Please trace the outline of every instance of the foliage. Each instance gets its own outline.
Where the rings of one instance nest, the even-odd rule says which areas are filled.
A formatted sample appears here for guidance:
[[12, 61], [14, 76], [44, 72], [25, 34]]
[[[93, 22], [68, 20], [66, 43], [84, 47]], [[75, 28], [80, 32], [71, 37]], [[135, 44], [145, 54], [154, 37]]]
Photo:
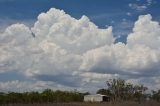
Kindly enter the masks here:
[[152, 91], [153, 95], [152, 94], [152, 99], [156, 100], [156, 101], [160, 102], [160, 90], [156, 91]]
[[[47, 103], [72, 102], [82, 102], [83, 100], [84, 95], [88, 95], [89, 94], [88, 92], [84, 93], [82, 93], [75, 91], [59, 91], [61, 90], [54, 91], [50, 89], [47, 89], [41, 92], [35, 92], [37, 91], [19, 93], [17, 92], [10, 92], [6, 93], [0, 92], [0, 105], [3, 104], [10, 104], [23, 103], [27, 104], [40, 103]], [[160, 102], [160, 90], [156, 91], [152, 91], [152, 94], [146, 94], [145, 92], [147, 89], [148, 88], [142, 85], [134, 85], [130, 83], [128, 83], [124, 80], [120, 79], [111, 79], [106, 82], [107, 86], [108, 86], [107, 89], [99, 89], [97, 92], [97, 94], [101, 94], [105, 95], [110, 96], [112, 100], [117, 101], [115, 100], [131, 101], [135, 100], [141, 103], [142, 98], [149, 98], [156, 101]]]
[[108, 90], [110, 90], [111, 94], [112, 94], [112, 98], [116, 99], [120, 100], [118, 99], [125, 100], [129, 100], [133, 99], [137, 98], [135, 99], [139, 100], [143, 97], [144, 97], [145, 92], [147, 89], [148, 88], [142, 85], [134, 85], [130, 83], [128, 83], [124, 80], [120, 79], [111, 79], [106, 82], [106, 83], [108, 87], [107, 91]]
[[160, 102], [160, 90], [156, 91], [152, 91], [152, 94], [148, 94], [144, 93], [149, 89], [143, 85], [134, 85], [131, 83], [126, 82], [125, 80], [119, 79], [111, 79], [107, 81], [106, 82], [106, 83], [108, 87], [107, 89], [99, 89], [97, 92], [97, 94], [101, 94], [105, 95], [110, 96], [113, 101], [122, 100], [135, 100], [139, 102], [140, 103], [142, 102], [140, 101], [147, 99], [145, 100], [150, 99], [155, 100], [159, 102]]
[[84, 94], [85, 95], [89, 93], [83, 93], [68, 91], [52, 91], [51, 89], [47, 89], [40, 93], [38, 92], [30, 92], [18, 93], [12, 92], [4, 93], [0, 93], [0, 104], [7, 104], [14, 103], [12, 104], [19, 103], [47, 103], [64, 102], [79, 102], [83, 101]]
[[113, 96], [112, 92], [110, 91], [112, 90], [106, 89], [100, 89], [95, 93], [100, 94], [109, 96]]

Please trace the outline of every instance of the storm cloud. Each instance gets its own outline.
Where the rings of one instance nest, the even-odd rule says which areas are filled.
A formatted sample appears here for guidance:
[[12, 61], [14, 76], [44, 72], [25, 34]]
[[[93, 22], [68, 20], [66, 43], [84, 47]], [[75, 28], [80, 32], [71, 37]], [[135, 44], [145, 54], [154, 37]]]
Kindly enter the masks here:
[[[16, 24], [9, 26], [4, 32], [0, 33], [0, 73], [15, 71], [22, 74], [30, 79], [38, 82], [40, 81], [48, 83], [48, 81], [52, 81], [52, 86], [59, 85], [67, 87], [85, 89], [89, 86], [99, 87], [105, 80], [116, 77], [122, 77], [128, 80], [132, 79], [133, 80], [143, 80], [148, 78], [157, 84], [160, 82], [158, 78], [157, 74], [160, 74], [160, 30], [160, 26], [158, 22], [152, 20], [151, 14], [139, 16], [138, 20], [136, 21], [132, 32], [128, 35], [126, 44], [119, 42], [115, 43], [115, 39], [114, 34], [111, 26], [105, 29], [101, 29], [92, 22], [91, 22], [87, 16], [83, 16], [79, 19], [76, 19], [67, 14], [62, 10], [53, 8], [46, 12], [39, 15], [37, 20], [32, 28], [27, 27], [26, 25], [20, 24]], [[6, 84], [10, 86], [10, 82], [1, 82], [0, 85]], [[30, 85], [34, 85], [31, 82]]]

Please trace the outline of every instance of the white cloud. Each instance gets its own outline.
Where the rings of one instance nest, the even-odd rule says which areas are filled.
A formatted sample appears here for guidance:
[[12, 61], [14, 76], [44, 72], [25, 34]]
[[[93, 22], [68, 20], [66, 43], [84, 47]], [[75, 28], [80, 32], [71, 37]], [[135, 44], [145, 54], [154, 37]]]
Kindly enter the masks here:
[[129, 16], [132, 16], [132, 13], [129, 12], [125, 13]]
[[127, 39], [127, 43], [126, 45], [121, 43], [114, 44], [110, 46], [107, 45], [102, 47], [91, 50], [84, 54], [84, 58], [82, 66], [81, 66], [83, 70], [87, 70], [96, 72], [109, 73], [119, 73], [124, 72], [127, 74], [138, 74], [142, 75], [148, 70], [153, 70], [159, 73], [160, 66], [159, 68], [158, 64], [160, 64], [160, 49], [158, 45], [160, 45], [160, 37], [159, 35], [160, 31], [160, 27], [158, 23], [151, 20], [151, 16], [150, 15], [146, 15], [144, 16], [140, 16], [138, 21], [135, 24], [133, 31], [133, 33], [129, 34]]
[[160, 26], [158, 22], [152, 21], [152, 19], [151, 15], [147, 15], [143, 16], [140, 16], [138, 21], [135, 23], [135, 27], [133, 29], [133, 33], [129, 34], [128, 39], [127, 37], [128, 45], [131, 46], [136, 44], [143, 45], [144, 45], [152, 49], [159, 49], [159, 46], [157, 45], [160, 45], [160, 35], [159, 37], [160, 31]]
[[138, 11], [143, 11], [147, 9], [148, 7], [154, 3], [154, 0], [145, 0], [145, 3], [140, 3], [139, 4], [140, 0], [137, 0], [138, 3], [129, 3], [128, 6], [132, 9], [134, 9]]
[[41, 38], [44, 39], [44, 36], [48, 42], [52, 42], [52, 41], [61, 48], [73, 53], [82, 53], [86, 52], [86, 51], [106, 44], [110, 45], [114, 40], [112, 34], [112, 28], [110, 27], [107, 29], [98, 29], [98, 27], [89, 20], [86, 16], [82, 16], [82, 18], [78, 20], [73, 18], [65, 13], [65, 12], [61, 10], [61, 11], [54, 9], [50, 9], [47, 13], [43, 13], [38, 16], [38, 20], [35, 24], [35, 25], [32, 29], [33, 31], [37, 37], [37, 38]]
[[32, 83], [33, 82], [21, 82], [17, 80], [13, 80], [15, 81], [0, 82], [0, 89], [3, 91], [16, 91], [21, 92], [26, 91], [30, 90], [28, 91], [35, 90], [40, 90], [47, 85], [45, 85], [45, 82], [40, 81]]
[[151, 5], [153, 2], [153, 0], [147, 0], [147, 5]]
[[0, 82], [0, 87], [1, 91], [7, 92], [8, 91], [22, 92], [33, 91], [41, 91], [45, 89], [49, 89], [58, 90], [56, 89], [63, 90], [71, 90], [71, 88], [61, 85], [55, 83], [50, 81], [26, 81], [12, 80], [14, 81]]
[[[31, 27], [32, 31], [28, 27], [22, 24], [16, 24], [8, 27], [4, 32], [0, 34], [0, 57], [0, 72], [14, 71], [18, 71], [25, 74], [28, 77], [36, 80], [40, 80], [47, 83], [51, 81], [55, 83], [51, 84], [54, 85], [55, 84], [61, 86], [65, 86], [69, 88], [79, 88], [80, 90], [87, 89], [88, 86], [93, 86], [98, 87], [103, 86], [102, 82], [108, 78], [122, 77], [136, 79], [139, 77], [149, 78], [156, 77], [156, 75], [160, 73], [159, 68], [160, 70], [160, 47], [159, 49], [160, 41], [160, 26], [158, 22], [152, 21], [151, 15], [140, 16], [133, 29], [133, 32], [129, 34], [127, 40], [127, 44], [119, 43], [114, 43], [114, 39], [112, 32], [112, 27], [104, 29], [99, 28], [89, 20], [86, 16], [82, 16], [82, 18], [78, 19], [73, 18], [62, 10], [54, 9], [50, 9], [47, 13], [43, 13], [38, 16], [38, 20], [32, 28]], [[32, 36], [32, 32], [34, 33], [35, 37]]]
[[148, 8], [147, 7], [146, 5], [140, 5], [131, 3], [130, 2], [129, 7], [138, 11], [142, 11]]
[[7, 28], [4, 33], [0, 34], [1, 38], [0, 39], [0, 57], [1, 55], [0, 62], [0, 72], [10, 71], [19, 70], [25, 70], [27, 68], [30, 63], [30, 57], [27, 55], [30, 55], [31, 51], [30, 53], [29, 51], [31, 47], [31, 45], [30, 44], [32, 40], [30, 39], [33, 39], [31, 35], [31, 30], [30, 32], [29, 28], [22, 24], [14, 24], [16, 25], [12, 25]]

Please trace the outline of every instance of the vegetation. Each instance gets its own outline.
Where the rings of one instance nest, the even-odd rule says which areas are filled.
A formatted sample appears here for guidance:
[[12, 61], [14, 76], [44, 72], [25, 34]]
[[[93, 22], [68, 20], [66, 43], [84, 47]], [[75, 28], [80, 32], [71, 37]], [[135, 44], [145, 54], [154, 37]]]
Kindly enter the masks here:
[[160, 90], [156, 91], [152, 91], [153, 95], [152, 96], [153, 99], [159, 102], [160, 102]]
[[146, 96], [145, 92], [148, 88], [142, 85], [134, 85], [130, 83], [125, 82], [125, 80], [119, 79], [112, 79], [106, 82], [106, 83], [108, 87], [108, 89], [106, 89], [107, 93], [106, 91], [106, 95], [108, 95], [112, 97], [112, 100], [116, 101], [119, 100], [130, 100], [137, 99], [138, 102], [140, 102], [142, 98], [146, 98]]
[[148, 94], [145, 92], [148, 88], [143, 85], [134, 85], [130, 83], [128, 83], [124, 80], [120, 79], [111, 79], [106, 82], [106, 83], [108, 87], [107, 89], [99, 89], [97, 92], [97, 94], [101, 94], [110, 96], [112, 101], [114, 102], [117, 101], [138, 101], [136, 102], [141, 103], [143, 101], [148, 99], [149, 100], [154, 100], [158, 102], [160, 102], [160, 90], [156, 91], [152, 91], [152, 93], [150, 94]]
[[47, 103], [64, 102], [82, 102], [83, 100], [83, 96], [89, 93], [70, 92], [68, 91], [52, 91], [51, 89], [47, 89], [40, 93], [38, 92], [31, 92], [17, 93], [13, 92], [5, 93], [0, 93], [0, 104], [21, 103]]
[[[16, 103], [23, 104], [32, 104], [39, 103], [37, 104], [50, 103], [59, 103], [78, 102], [82, 102], [83, 100], [84, 95], [90, 94], [88, 93], [82, 93], [75, 91], [62, 91], [56, 90], [58, 91], [54, 91], [50, 89], [47, 89], [42, 92], [36, 92], [36, 91], [20, 93], [16, 92], [11, 92], [5, 93], [1, 92], [0, 95], [0, 105], [5, 104], [18, 104]], [[150, 94], [146, 94], [145, 92], [147, 89], [148, 88], [142, 85], [134, 85], [130, 83], [128, 83], [124, 80], [120, 79], [111, 79], [113, 80], [108, 80], [106, 83], [108, 87], [106, 88], [108, 89], [100, 89], [96, 92], [99, 94], [107, 95], [111, 97], [112, 103], [115, 103], [121, 101], [126, 102], [130, 101], [134, 102], [141, 103], [143, 99], [149, 98], [151, 102], [156, 101], [160, 103], [160, 90], [156, 91], [152, 91], [152, 93]]]

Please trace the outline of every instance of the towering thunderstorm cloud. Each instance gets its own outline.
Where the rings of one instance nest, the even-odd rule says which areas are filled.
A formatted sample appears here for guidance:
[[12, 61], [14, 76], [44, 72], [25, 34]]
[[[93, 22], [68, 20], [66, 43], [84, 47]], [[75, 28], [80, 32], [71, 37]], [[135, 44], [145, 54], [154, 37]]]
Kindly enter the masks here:
[[[160, 86], [160, 77], [156, 75], [160, 75], [160, 26], [158, 22], [152, 20], [152, 15], [147, 15], [139, 16], [139, 19], [135, 23], [133, 30], [133, 32], [128, 35], [126, 44], [122, 43], [123, 42], [114, 43], [115, 37], [114, 39], [111, 26], [105, 29], [101, 29], [89, 20], [87, 16], [83, 16], [79, 19], [76, 19], [67, 14], [62, 10], [52, 8], [46, 13], [41, 13], [38, 17], [37, 21], [32, 28], [30, 28], [22, 24], [15, 24], [10, 26], [2, 33], [0, 33], [0, 73], [3, 73], [12, 71], [16, 71], [23, 74], [30, 79], [36, 80], [44, 83], [53, 82], [53, 85], [63, 86], [73, 88], [86, 89], [90, 86], [98, 87], [105, 84], [104, 81], [110, 78], [118, 77], [122, 77], [129, 80], [142, 81], [145, 83], [145, 79], [150, 79], [155, 86]], [[7, 86], [15, 85], [12, 82], [7, 82]], [[5, 83], [0, 82], [1, 89]], [[18, 82], [18, 84], [25, 85], [24, 81], [23, 83]]]

